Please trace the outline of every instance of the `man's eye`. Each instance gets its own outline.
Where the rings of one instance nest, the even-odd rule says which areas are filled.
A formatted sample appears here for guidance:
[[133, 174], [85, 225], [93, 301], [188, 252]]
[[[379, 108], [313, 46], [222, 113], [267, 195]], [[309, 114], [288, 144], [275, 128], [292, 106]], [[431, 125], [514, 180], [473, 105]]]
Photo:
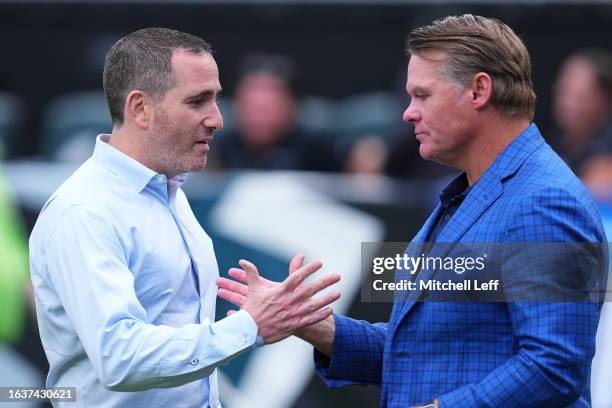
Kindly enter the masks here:
[[189, 102], [191, 106], [196, 107], [200, 106], [201, 105], [203, 100], [201, 99], [196, 99], [198, 100], [193, 100]]

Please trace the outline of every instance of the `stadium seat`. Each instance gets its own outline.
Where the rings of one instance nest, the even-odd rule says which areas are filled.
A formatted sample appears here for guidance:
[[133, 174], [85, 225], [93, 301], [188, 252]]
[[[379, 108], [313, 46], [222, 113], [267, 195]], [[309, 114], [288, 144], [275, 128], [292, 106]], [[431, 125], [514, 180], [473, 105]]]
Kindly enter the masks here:
[[336, 114], [338, 139], [336, 145], [336, 151], [340, 157], [344, 157], [358, 140], [372, 137], [380, 139], [387, 144], [402, 123], [402, 104], [395, 94], [388, 92], [375, 92], [349, 96], [339, 103]]
[[385, 92], [377, 92], [373, 93], [360, 94], [347, 97], [339, 104], [337, 112], [338, 130], [341, 135], [353, 139], [365, 136], [377, 136], [387, 139], [393, 134], [398, 125], [402, 123], [401, 119], [402, 115], [402, 107], [398, 99], [393, 93]]
[[336, 127], [336, 113], [337, 105], [335, 101], [324, 97], [316, 96], [305, 96], [299, 100], [298, 125], [307, 131], [314, 133], [324, 133], [328, 134], [334, 132]]
[[104, 95], [101, 91], [84, 91], [58, 96], [49, 103], [43, 114], [43, 133], [40, 152], [43, 157], [52, 160], [76, 162], [81, 162], [87, 159], [92, 153], [96, 135], [103, 133], [109, 133], [112, 129], [112, 124]]

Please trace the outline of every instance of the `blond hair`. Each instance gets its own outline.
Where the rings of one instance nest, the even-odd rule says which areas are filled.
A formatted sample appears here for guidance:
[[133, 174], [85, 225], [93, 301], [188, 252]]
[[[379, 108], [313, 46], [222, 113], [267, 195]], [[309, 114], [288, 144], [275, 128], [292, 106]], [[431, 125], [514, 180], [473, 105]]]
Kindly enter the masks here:
[[479, 71], [486, 73], [492, 78], [493, 89], [491, 101], [493, 105], [507, 116], [528, 117], [530, 121], [534, 118], [536, 96], [533, 90], [530, 59], [527, 49], [519, 37], [504, 23], [496, 19], [467, 14], [460, 16], [449, 16], [413, 30], [408, 37], [406, 49], [408, 53], [421, 56], [428, 51], [441, 51], [446, 55], [441, 71], [450, 79], [464, 86], [468, 85]]

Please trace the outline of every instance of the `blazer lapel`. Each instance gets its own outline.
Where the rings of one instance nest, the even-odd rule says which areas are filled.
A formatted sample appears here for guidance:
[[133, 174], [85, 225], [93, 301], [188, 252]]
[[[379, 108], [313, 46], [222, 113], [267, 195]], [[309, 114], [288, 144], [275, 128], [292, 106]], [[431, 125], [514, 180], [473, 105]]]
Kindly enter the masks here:
[[409, 246], [415, 243], [425, 243], [425, 238], [429, 236], [437, 218], [442, 210], [442, 205], [438, 204], [423, 226], [416, 235]]
[[[500, 154], [472, 188], [469, 193], [437, 240], [445, 245], [434, 245], [427, 256], [435, 256], [444, 257], [452, 248], [478, 220], [487, 209], [500, 198], [503, 193], [502, 181], [513, 176], [525, 160], [531, 154], [545, 142], [535, 124], [532, 124], [523, 132]], [[399, 316], [393, 316], [398, 324], [406, 315], [422, 295], [417, 285], [417, 290], [409, 292], [401, 304], [394, 307], [394, 313], [399, 313]], [[420, 250], [425, 239], [433, 227], [441, 208], [440, 204], [428, 219], [413, 241], [422, 245], [416, 245], [415, 249]], [[419, 280], [430, 280], [436, 271], [430, 270], [421, 270], [419, 274]]]
[[[461, 238], [476, 222], [487, 209], [502, 195], [503, 191], [500, 180], [494, 172], [490, 172], [485, 174], [474, 186], [458, 209], [449, 223], [441, 233], [437, 241], [440, 245], [433, 245], [427, 256], [444, 258], [452, 248]], [[416, 290], [410, 291], [403, 308], [401, 310], [403, 315], [407, 314], [423, 293], [417, 284]], [[418, 280], [422, 280], [426, 281], [434, 277], [435, 271], [431, 269], [425, 269], [418, 272]]]
[[[425, 241], [426, 237], [430, 234], [431, 230], [434, 226], [435, 221], [438, 217], [443, 208], [438, 204], [423, 226], [404, 250], [405, 254], [410, 257], [417, 257], [421, 253], [421, 249]], [[409, 301], [408, 293], [403, 292], [396, 292], [394, 299], [395, 304], [404, 304]], [[395, 282], [399, 281], [403, 279], [411, 279], [412, 275], [408, 272], [401, 270], [396, 270], [395, 275]], [[403, 308], [394, 307], [392, 314], [398, 312]]]

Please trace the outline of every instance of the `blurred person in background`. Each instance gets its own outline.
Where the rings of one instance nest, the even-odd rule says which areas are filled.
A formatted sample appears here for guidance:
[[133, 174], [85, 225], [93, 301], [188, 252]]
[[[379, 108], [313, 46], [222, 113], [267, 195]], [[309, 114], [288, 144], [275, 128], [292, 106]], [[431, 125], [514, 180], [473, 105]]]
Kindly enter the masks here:
[[553, 88], [553, 117], [561, 133], [558, 148], [561, 155], [575, 172], [581, 173], [581, 166], [591, 157], [612, 145], [612, 53], [605, 49], [597, 48], [587, 48], [578, 51], [567, 57], [561, 67]]
[[[606, 408], [612, 406], [612, 385], [610, 380], [612, 371], [612, 305], [609, 301], [612, 300], [612, 267], [608, 276], [608, 291], [605, 296], [607, 301], [603, 305], [597, 333], [595, 354], [593, 358], [591, 384], [592, 406], [596, 408]], [[605, 230], [609, 241], [612, 236], [612, 149], [596, 153], [585, 161], [581, 167], [580, 177], [591, 192], [601, 211]]]
[[112, 134], [98, 135], [93, 155], [52, 194], [41, 211], [30, 238], [30, 267], [36, 302], [40, 335], [50, 365], [47, 387], [76, 387], [77, 402], [65, 404], [76, 407], [220, 407], [215, 368], [253, 347], [278, 341], [300, 327], [320, 320], [332, 314], [328, 305], [340, 296], [335, 292], [315, 300], [311, 296], [339, 280], [339, 276], [330, 274], [301, 286], [302, 281], [321, 267], [320, 261], [294, 269], [281, 287], [265, 287], [255, 273], [248, 277], [253, 289], [249, 302], [242, 310], [215, 323], [218, 268], [211, 240], [197, 221], [181, 188], [187, 173], [203, 170], [214, 132], [224, 127], [216, 101], [221, 90], [218, 69], [209, 44], [199, 37], [164, 28], [146, 28], [123, 37], [112, 46], [104, 61], [103, 86], [113, 123]]
[[333, 141], [325, 135], [314, 134], [299, 126], [297, 122], [298, 105], [295, 92], [296, 68], [292, 61], [280, 55], [260, 54], [253, 54], [246, 57], [241, 64], [239, 80], [234, 93], [233, 105], [235, 121], [235, 128], [224, 132], [214, 141], [218, 163], [214, 163], [224, 169], [290, 170], [330, 171], [335, 169], [336, 165], [332, 151]]
[[389, 147], [386, 142], [379, 137], [375, 136], [366, 136], [357, 141], [351, 146], [344, 163], [344, 171], [353, 174], [383, 174], [389, 155]]
[[[0, 372], [0, 386], [7, 387], [36, 387], [41, 385], [42, 381], [41, 374], [12, 347], [20, 340], [29, 317], [27, 311], [33, 308], [31, 288], [28, 277], [28, 257], [25, 230], [12, 200], [8, 183], [0, 169], [0, 364], [2, 368]], [[18, 406], [35, 406], [35, 403], [24, 403]]]
[[585, 161], [581, 168], [579, 175], [593, 196], [596, 201], [606, 207], [612, 205], [612, 145], [607, 149], [602, 150]]

